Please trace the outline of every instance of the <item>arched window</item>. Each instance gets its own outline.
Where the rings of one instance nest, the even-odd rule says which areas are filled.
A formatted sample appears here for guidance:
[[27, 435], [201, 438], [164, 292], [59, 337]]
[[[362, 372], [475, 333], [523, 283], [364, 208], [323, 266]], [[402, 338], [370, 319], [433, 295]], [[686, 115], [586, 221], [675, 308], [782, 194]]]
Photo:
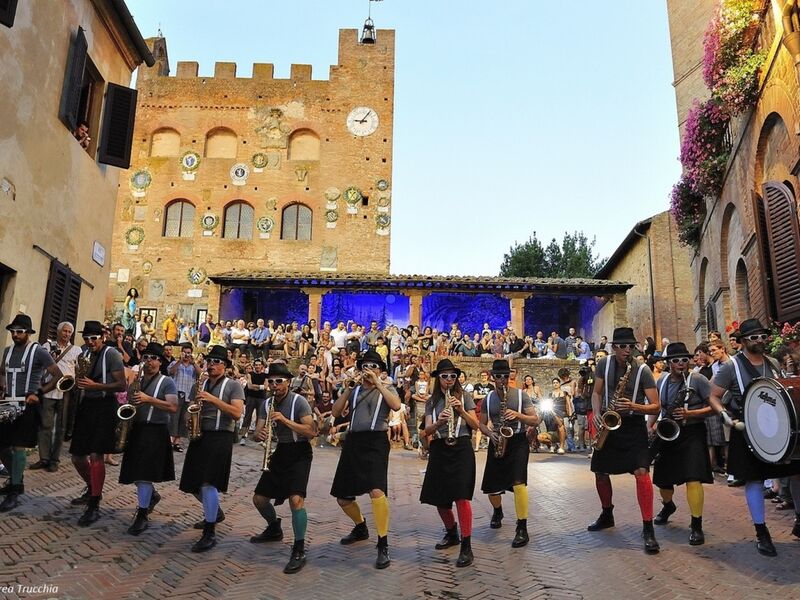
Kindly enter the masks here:
[[741, 321], [750, 317], [751, 311], [749, 283], [747, 269], [743, 259], [739, 258], [736, 267], [735, 280], [736, 298], [737, 320]]
[[314, 131], [307, 129], [301, 129], [292, 133], [289, 139], [288, 160], [301, 160], [318, 161], [320, 152], [320, 141], [319, 137]]
[[163, 236], [172, 238], [177, 237], [184, 238], [188, 238], [192, 237], [195, 217], [195, 206], [190, 202], [183, 199], [179, 199], [171, 202], [166, 207], [165, 214]]
[[228, 205], [225, 210], [224, 217], [224, 222], [223, 237], [227, 239], [252, 239], [254, 211], [253, 207], [245, 201], [237, 200]]
[[765, 222], [771, 262], [771, 269], [773, 277], [772, 288], [777, 307], [777, 320], [788, 321], [800, 317], [800, 281], [797, 276], [800, 269], [800, 229], [793, 190], [781, 182], [769, 181], [762, 185], [765, 211]]
[[312, 212], [310, 208], [302, 204], [294, 203], [284, 208], [282, 213], [281, 236], [281, 240], [311, 240], [312, 226]]
[[151, 140], [150, 156], [163, 157], [179, 156], [180, 152], [180, 145], [181, 141], [179, 132], [172, 128], [160, 128], [153, 132]]
[[204, 157], [211, 158], [236, 158], [238, 139], [236, 133], [227, 128], [219, 127], [208, 132], [206, 136], [205, 149]]

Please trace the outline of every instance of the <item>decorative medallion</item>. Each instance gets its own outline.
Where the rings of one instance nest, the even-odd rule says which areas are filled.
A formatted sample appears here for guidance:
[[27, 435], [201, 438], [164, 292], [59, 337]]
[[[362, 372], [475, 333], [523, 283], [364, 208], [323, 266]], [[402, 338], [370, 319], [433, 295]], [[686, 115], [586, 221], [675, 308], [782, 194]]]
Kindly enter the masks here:
[[330, 187], [325, 190], [324, 194], [327, 201], [332, 202], [337, 200], [341, 195], [341, 193], [339, 189], [335, 187]]
[[336, 223], [339, 219], [338, 211], [333, 209], [328, 209], [325, 214], [326, 220], [326, 227], [331, 229], [336, 227]]
[[125, 233], [125, 240], [129, 247], [129, 249], [137, 249], [144, 239], [145, 235], [144, 229], [139, 226], [134, 226], [127, 229]]
[[200, 223], [203, 230], [203, 236], [209, 236], [213, 235], [213, 230], [218, 226], [219, 222], [219, 217], [213, 213], [207, 212], [201, 218]]
[[389, 231], [388, 230], [391, 220], [389, 215], [385, 213], [381, 213], [376, 215], [376, 222], [377, 228], [376, 233], [379, 235], [388, 235]]
[[264, 216], [259, 218], [256, 224], [257, 229], [259, 232], [260, 238], [265, 239], [269, 239], [271, 232], [274, 228], [275, 222], [273, 218], [266, 216]]
[[206, 280], [207, 276], [207, 272], [201, 267], [197, 268], [189, 268], [187, 277], [188, 281], [194, 285], [200, 285]]
[[240, 186], [245, 185], [251, 169], [244, 163], [236, 163], [231, 168], [229, 172], [233, 185]]
[[376, 182], [376, 186], [378, 190], [382, 191], [386, 191], [389, 187], [389, 182], [385, 179], [381, 179]]
[[390, 197], [387, 195], [382, 195], [378, 198], [377, 205], [377, 212], [384, 213], [389, 211], [390, 201]]
[[163, 213], [162, 209], [160, 208], [155, 208], [153, 212], [155, 219], [158, 220], [161, 216]]
[[358, 203], [362, 201], [363, 197], [361, 191], [356, 187], [352, 186], [345, 189], [344, 194], [344, 199], [348, 204], [353, 205]]
[[147, 261], [143, 262], [141, 268], [143, 273], [147, 275], [151, 273], [153, 268], [153, 264], [151, 261], [147, 260]]
[[276, 148], [280, 149], [287, 148], [288, 144], [288, 135], [291, 129], [289, 125], [284, 122], [284, 115], [282, 110], [277, 108], [262, 107], [255, 110], [255, 116], [256, 120], [261, 121], [261, 125], [255, 130], [260, 139], [260, 146], [265, 149], [270, 148]]
[[184, 172], [188, 172], [192, 173], [198, 170], [201, 160], [200, 156], [197, 152], [193, 151], [186, 151], [181, 157], [180, 161], [181, 167]]
[[277, 206], [278, 200], [276, 197], [272, 197], [268, 199], [267, 199], [265, 203], [265, 208], [268, 210], [275, 210]]
[[256, 170], [258, 172], [266, 167], [268, 163], [268, 159], [266, 154], [262, 152], [257, 152], [259, 153], [254, 154], [251, 159], [253, 166]]
[[133, 191], [133, 197], [143, 197], [147, 189], [152, 184], [152, 177], [148, 170], [144, 169], [140, 169], [133, 173], [130, 178], [130, 186]]

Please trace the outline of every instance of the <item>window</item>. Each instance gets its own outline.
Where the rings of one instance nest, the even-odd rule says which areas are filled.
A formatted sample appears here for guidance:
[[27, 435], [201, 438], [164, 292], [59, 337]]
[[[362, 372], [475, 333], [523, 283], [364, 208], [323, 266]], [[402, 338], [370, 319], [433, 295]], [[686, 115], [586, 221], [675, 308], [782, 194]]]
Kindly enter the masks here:
[[179, 156], [181, 139], [178, 131], [171, 128], [161, 128], [152, 133], [150, 152], [150, 156], [163, 157], [170, 157]]
[[206, 138], [204, 155], [208, 158], [235, 158], [237, 153], [237, 146], [238, 140], [236, 134], [231, 130], [223, 127], [219, 127], [208, 132]]
[[320, 146], [319, 136], [313, 131], [306, 129], [302, 129], [292, 133], [289, 139], [288, 160], [306, 160], [315, 161], [319, 160]]
[[44, 305], [41, 328], [39, 334], [39, 342], [56, 339], [57, 327], [60, 322], [67, 321], [75, 325], [77, 331], [77, 321], [82, 281], [80, 277], [60, 262], [52, 260]]
[[223, 238], [230, 239], [252, 239], [253, 219], [254, 211], [252, 206], [243, 201], [234, 201], [225, 209], [224, 218], [224, 223]]
[[793, 191], [783, 183], [773, 181], [763, 184], [763, 192], [767, 234], [771, 263], [771, 269], [774, 279], [772, 289], [775, 298], [778, 320], [786, 321], [800, 317], [800, 279], [796, 276], [800, 268], [800, 229]]
[[713, 302], [708, 302], [705, 308], [706, 322], [706, 327], [707, 331], [714, 331], [718, 330], [717, 318], [716, 314], [716, 310], [715, 306]]
[[175, 200], [166, 206], [163, 236], [168, 237], [191, 238], [193, 234], [193, 229], [195, 214], [195, 208], [193, 204], [186, 200]]
[[281, 240], [311, 240], [312, 224], [312, 212], [310, 208], [302, 204], [296, 203], [288, 206], [282, 211]]
[[15, 16], [18, 0], [0, 0], [0, 23], [10, 28], [14, 25]]

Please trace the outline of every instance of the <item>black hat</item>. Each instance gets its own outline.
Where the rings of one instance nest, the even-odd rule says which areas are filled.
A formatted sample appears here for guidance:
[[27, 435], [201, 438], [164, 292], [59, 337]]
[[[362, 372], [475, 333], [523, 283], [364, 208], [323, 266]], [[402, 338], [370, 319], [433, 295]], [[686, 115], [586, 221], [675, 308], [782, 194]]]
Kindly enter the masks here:
[[441, 373], [447, 371], [453, 371], [459, 376], [461, 375], [462, 371], [455, 366], [449, 358], [444, 358], [437, 363], [436, 369], [431, 372], [430, 375], [432, 377], [436, 377]]
[[628, 327], [619, 327], [614, 329], [613, 336], [611, 342], [613, 344], [636, 344], [637, 342], [632, 328]]
[[22, 313], [18, 313], [14, 318], [10, 324], [6, 326], [6, 330], [19, 329], [23, 329], [30, 334], [35, 333], [35, 330], [32, 329], [32, 322], [30, 316]]
[[689, 352], [685, 344], [681, 342], [672, 342], [665, 347], [664, 350], [659, 359], [667, 361], [674, 358], [692, 358], [693, 354]]
[[511, 371], [508, 360], [504, 359], [497, 359], [493, 361], [491, 371], [492, 374], [498, 373], [499, 374], [510, 374]]
[[758, 319], [754, 318], [752, 319], [748, 319], [740, 323], [738, 331], [740, 337], [745, 337], [752, 334], [769, 333], [768, 329], [764, 327]]
[[158, 356], [163, 362], [163, 353], [164, 347], [162, 344], [154, 342], [149, 342], [142, 354], [146, 354]]
[[267, 373], [267, 377], [284, 377], [288, 379], [292, 379], [293, 375], [288, 368], [287, 365], [281, 362], [274, 362], [269, 365]]
[[225, 361], [226, 366], [231, 367], [231, 362], [228, 356], [228, 352], [226, 348], [222, 346], [213, 346], [210, 351], [205, 355], [206, 359], [220, 359]]
[[85, 321], [83, 329], [80, 333], [85, 336], [88, 335], [102, 335], [104, 331], [104, 328], [101, 322], [97, 321]]
[[357, 360], [357, 368], [361, 370], [363, 363], [368, 362], [372, 362], [378, 364], [380, 367], [381, 371], [385, 371], [386, 367], [382, 357], [376, 351], [372, 350], [368, 350], [364, 355]]
[[188, 348], [193, 350], [193, 345], [189, 342], [184, 342], [179, 344], [182, 349]]

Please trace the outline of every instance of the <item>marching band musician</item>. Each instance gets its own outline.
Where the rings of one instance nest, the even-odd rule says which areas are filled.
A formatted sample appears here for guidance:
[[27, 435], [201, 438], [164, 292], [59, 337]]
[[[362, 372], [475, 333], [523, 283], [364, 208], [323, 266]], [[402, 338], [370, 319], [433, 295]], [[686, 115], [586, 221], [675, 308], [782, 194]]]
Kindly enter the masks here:
[[291, 574], [300, 571], [306, 563], [305, 540], [308, 516], [304, 505], [313, 456], [310, 439], [317, 435], [311, 407], [305, 397], [289, 390], [292, 375], [286, 365], [281, 363], [272, 363], [265, 377], [272, 396], [262, 401], [258, 408], [256, 427], [256, 439], [264, 443], [268, 437], [268, 428], [274, 428], [270, 442], [274, 452], [268, 458], [268, 469], [263, 472], [254, 493], [253, 503], [268, 525], [261, 534], [249, 538], [252, 543], [279, 541], [283, 538], [281, 519], [277, 518], [274, 506], [279, 506], [288, 498], [291, 510], [291, 517], [294, 540], [290, 559], [284, 569], [284, 573]]
[[204, 552], [216, 546], [215, 524], [224, 520], [224, 514], [219, 505], [219, 493], [227, 492], [231, 465], [236, 423], [242, 414], [244, 405], [244, 390], [239, 382], [224, 375], [231, 364], [226, 347], [214, 346], [206, 356], [208, 379], [202, 386], [196, 385], [192, 400], [201, 403], [200, 421], [202, 434], [198, 438], [191, 440], [187, 450], [179, 487], [181, 491], [192, 494], [202, 503], [204, 519], [193, 526], [197, 529], [203, 529], [202, 537], [191, 547], [192, 552]]
[[[689, 372], [689, 362], [693, 356], [682, 342], [674, 342], [667, 345], [661, 357], [668, 364], [669, 370], [657, 383], [661, 407], [661, 417], [676, 422], [680, 428], [678, 437], [672, 441], [653, 439], [658, 450], [653, 469], [653, 482], [659, 489], [663, 505], [653, 522], [657, 525], [665, 525], [676, 510], [673, 500], [674, 486], [686, 483], [686, 495], [691, 514], [689, 545], [700, 545], [704, 543], [702, 520], [704, 498], [703, 483], [713, 483], [710, 459], [706, 447], [706, 433], [705, 418], [713, 413], [708, 401], [710, 390], [710, 383], [702, 374]], [[655, 425], [658, 415], [648, 415], [648, 421], [651, 428]]]
[[[0, 505], [0, 512], [7, 512], [20, 505], [19, 497], [24, 491], [23, 477], [26, 464], [26, 448], [33, 448], [37, 443], [39, 417], [38, 413], [39, 393], [46, 393], [53, 389], [62, 373], [48, 351], [37, 343], [30, 340], [30, 335], [34, 333], [31, 318], [24, 314], [17, 314], [7, 328], [11, 333], [13, 345], [5, 349], [0, 366], [0, 394], [4, 398], [0, 404], [4, 411], [23, 410], [14, 418], [9, 417], [0, 422], [0, 458], [10, 473], [9, 483], [0, 490], [7, 495]], [[42, 386], [41, 381], [46, 372], [51, 380]]]
[[160, 373], [161, 364], [164, 360], [162, 345], [151, 341], [142, 354], [143, 363], [138, 392], [133, 394], [129, 391], [128, 402], [136, 407], [133, 423], [123, 454], [119, 478], [121, 484], [136, 484], [138, 507], [134, 521], [127, 531], [130, 535], [138, 535], [148, 528], [148, 516], [161, 498], [154, 488], [154, 482], [175, 481], [175, 472], [169, 430], [170, 417], [175, 414], [178, 408], [177, 388], [173, 379]]
[[[745, 481], [745, 495], [748, 508], [756, 531], [758, 553], [767, 556], [778, 556], [765, 521], [765, 504], [763, 492], [763, 480], [791, 477], [790, 487], [795, 506], [800, 504], [800, 461], [794, 461], [787, 464], [771, 464], [762, 461], [748, 449], [744, 433], [732, 426], [730, 434], [728, 457], [728, 473], [733, 475], [735, 479]], [[742, 418], [744, 392], [751, 381], [757, 377], [778, 378], [781, 370], [773, 360], [765, 355], [766, 343], [769, 337], [769, 330], [762, 325], [757, 318], [742, 321], [739, 328], [741, 351], [721, 366], [711, 382], [710, 404], [717, 413], [721, 414], [726, 410], [721, 400], [727, 391], [729, 399], [728, 409], [737, 420]], [[797, 517], [792, 533], [800, 538], [800, 517]]]
[[[457, 568], [471, 565], [474, 559], [471, 544], [472, 520], [472, 500], [475, 484], [475, 459], [471, 441], [472, 431], [479, 427], [472, 398], [464, 392], [458, 379], [462, 372], [447, 358], [439, 361], [431, 376], [434, 380], [432, 394], [426, 403], [425, 434], [430, 437], [429, 458], [420, 497], [422, 503], [436, 506], [446, 529], [445, 537], [434, 548], [442, 549], [461, 544], [461, 549], [456, 564]], [[451, 506], [455, 502], [461, 533], [461, 539]]]
[[[608, 432], [608, 437], [602, 449], [595, 447], [591, 463], [591, 471], [595, 473], [595, 481], [603, 512], [596, 521], [588, 526], [588, 531], [597, 531], [614, 526], [611, 474], [633, 473], [636, 480], [636, 492], [643, 523], [643, 536], [645, 552], [652, 555], [660, 551], [653, 527], [653, 489], [649, 472], [650, 458], [646, 423], [642, 416], [660, 413], [660, 405], [655, 383], [652, 373], [645, 363], [637, 366], [633, 360], [625, 387], [614, 402], [613, 410], [621, 415], [621, 424], [618, 429]], [[614, 330], [612, 342], [612, 355], [602, 358], [597, 364], [594, 390], [592, 396], [595, 425], [599, 429], [602, 423], [601, 407], [609, 407], [620, 381], [625, 375], [632, 360], [631, 353], [636, 344], [633, 328], [621, 327]]]
[[[511, 545], [515, 548], [525, 546], [529, 540], [527, 529], [528, 507], [527, 473], [529, 450], [525, 426], [538, 426], [540, 419], [529, 396], [520, 389], [509, 389], [508, 384], [511, 370], [506, 359], [495, 359], [490, 374], [495, 387], [485, 398], [480, 417], [480, 428], [490, 441], [481, 488], [488, 497], [494, 512], [489, 526], [495, 530], [503, 525], [502, 494], [507, 490], [513, 492], [517, 520], [515, 536]], [[496, 455], [497, 444], [501, 442], [501, 427], [510, 427], [513, 435], [505, 440], [505, 453], [500, 457]], [[507, 403], [505, 414], [500, 411], [502, 401]]]
[[104, 344], [103, 325], [98, 321], [86, 321], [81, 332], [87, 348], [83, 355], [90, 361], [89, 374], [76, 381], [76, 387], [81, 390], [80, 402], [76, 410], [74, 429], [70, 449], [73, 465], [86, 484], [88, 489], [81, 497], [71, 500], [73, 505], [86, 505], [86, 510], [78, 521], [78, 525], [87, 526], [97, 521], [100, 517], [99, 507], [106, 474], [104, 456], [115, 452], [118, 402], [115, 393], [126, 390], [125, 373], [122, 356], [114, 347]]
[[332, 409], [333, 418], [339, 418], [348, 406], [351, 418], [348, 434], [345, 439], [330, 493], [348, 517], [352, 519], [355, 525], [351, 532], [339, 541], [344, 545], [368, 539], [369, 535], [365, 519], [355, 498], [367, 492], [371, 499], [378, 535], [376, 569], [384, 569], [390, 565], [388, 550], [389, 505], [387, 496], [388, 484], [388, 465], [390, 445], [387, 434], [390, 410], [399, 410], [401, 401], [394, 386], [383, 382], [379, 377], [380, 372], [387, 369], [380, 355], [369, 349], [357, 362], [357, 368], [360, 372], [361, 380], [348, 379], [343, 390]]

